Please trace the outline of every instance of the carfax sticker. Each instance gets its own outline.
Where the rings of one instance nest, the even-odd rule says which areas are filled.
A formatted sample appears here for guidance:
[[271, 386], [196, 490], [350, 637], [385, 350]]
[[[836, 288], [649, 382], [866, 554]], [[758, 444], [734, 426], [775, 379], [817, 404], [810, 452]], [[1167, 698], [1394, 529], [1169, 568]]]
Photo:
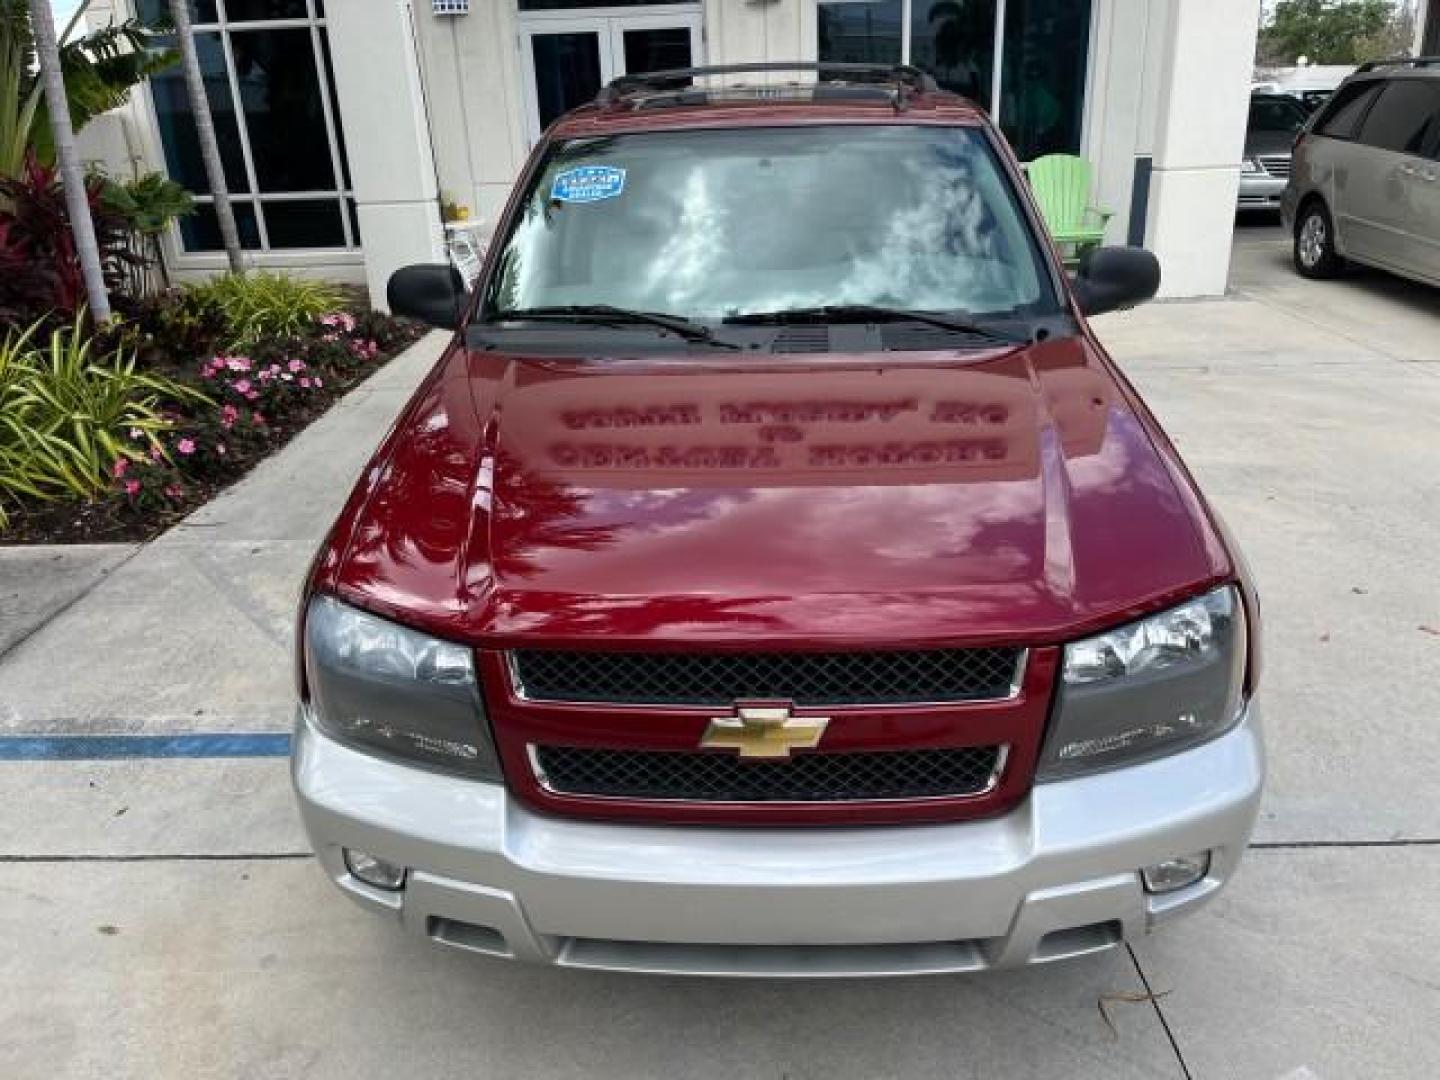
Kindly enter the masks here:
[[608, 166], [583, 166], [566, 170], [556, 175], [552, 185], [551, 198], [556, 201], [575, 203], [589, 203], [617, 197], [623, 192], [627, 170]]

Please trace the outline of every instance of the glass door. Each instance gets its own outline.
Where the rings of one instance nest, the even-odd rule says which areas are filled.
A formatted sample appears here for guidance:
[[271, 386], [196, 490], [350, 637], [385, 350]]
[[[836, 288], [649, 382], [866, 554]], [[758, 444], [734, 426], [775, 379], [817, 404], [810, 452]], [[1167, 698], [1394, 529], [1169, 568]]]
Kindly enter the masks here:
[[528, 140], [533, 145], [543, 130], [564, 113], [591, 100], [603, 85], [619, 75], [693, 66], [702, 63], [702, 21], [698, 8], [662, 7], [615, 14], [587, 16], [572, 10], [560, 17], [538, 12], [522, 13], [520, 31]]
[[530, 141], [534, 142], [546, 127], [564, 113], [592, 99], [603, 85], [614, 77], [608, 28], [605, 19], [536, 20], [521, 26], [521, 45]]
[[694, 67], [698, 65], [701, 51], [701, 23], [698, 15], [677, 19], [672, 15], [630, 16], [611, 19], [612, 47], [619, 74], [640, 74], [653, 71]]

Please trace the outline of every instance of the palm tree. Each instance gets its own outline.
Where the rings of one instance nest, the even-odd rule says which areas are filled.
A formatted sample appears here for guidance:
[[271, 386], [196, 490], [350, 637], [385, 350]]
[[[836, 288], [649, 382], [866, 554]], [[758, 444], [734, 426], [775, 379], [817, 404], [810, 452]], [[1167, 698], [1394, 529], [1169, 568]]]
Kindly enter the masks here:
[[170, 0], [169, 6], [180, 49], [189, 99], [203, 161], [213, 198], [221, 236], [231, 271], [237, 273], [244, 273], [243, 255], [227, 184], [212, 115], [195, 46], [188, 0]]
[[97, 323], [109, 322], [111, 311], [82, 166], [79, 159], [62, 69], [59, 45], [49, 0], [29, 0], [36, 55], [50, 119], [57, 162], [66, 200], [70, 226], [85, 284], [91, 315]]
[[[148, 26], [133, 18], [81, 34], [75, 33], [91, 0], [82, 0], [58, 39], [60, 61], [73, 130], [80, 131], [91, 119], [124, 103], [132, 88], [154, 73], [173, 65], [179, 57], [173, 50], [157, 48], [161, 28]], [[35, 76], [34, 41], [28, 0], [0, 0], [0, 179], [17, 177], [23, 170], [27, 156], [32, 153], [43, 163], [52, 162], [54, 154], [48, 112], [44, 97], [44, 80]]]

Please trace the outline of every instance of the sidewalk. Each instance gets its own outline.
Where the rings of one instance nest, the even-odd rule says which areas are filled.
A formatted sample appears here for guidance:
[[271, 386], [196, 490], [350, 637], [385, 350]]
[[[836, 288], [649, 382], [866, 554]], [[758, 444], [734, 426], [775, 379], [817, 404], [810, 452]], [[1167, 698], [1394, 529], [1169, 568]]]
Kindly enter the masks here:
[[[1440, 806], [1429, 796], [1440, 745], [1440, 586], [1434, 537], [1440, 534], [1440, 294], [1374, 275], [1322, 285], [1293, 277], [1283, 239], [1255, 229], [1236, 248], [1233, 296], [1217, 301], [1157, 304], [1101, 320], [1097, 328], [1171, 434], [1254, 564], [1267, 616], [1264, 694], [1273, 773], [1257, 843], [1233, 888], [1205, 913], [1127, 951], [1045, 968], [978, 978], [779, 984], [644, 979], [527, 969], [425, 949], [336, 896], [310, 858], [291, 805], [283, 758], [91, 762], [0, 761], [0, 970], [10, 991], [0, 1005], [0, 1077], [355, 1077], [403, 1068], [412, 1076], [637, 1077], [1222, 1077], [1300, 1080], [1433, 1076], [1440, 1071], [1439, 979]], [[283, 732], [290, 726], [292, 605], [306, 563], [368, 454], [444, 342], [434, 334], [349, 397], [277, 457], [169, 534], [142, 548], [20, 553], [0, 549], [0, 732]], [[1156, 1003], [1128, 1000], [1148, 986], [1169, 993]]]

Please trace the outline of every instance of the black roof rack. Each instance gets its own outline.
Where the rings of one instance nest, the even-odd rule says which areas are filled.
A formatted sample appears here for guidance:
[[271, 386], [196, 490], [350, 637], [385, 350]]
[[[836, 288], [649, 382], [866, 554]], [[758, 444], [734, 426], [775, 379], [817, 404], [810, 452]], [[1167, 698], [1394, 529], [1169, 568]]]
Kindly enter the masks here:
[[934, 93], [940, 89], [931, 75], [911, 65], [810, 62], [763, 62], [671, 69], [619, 76], [601, 89], [594, 100], [595, 105], [606, 107], [617, 105], [626, 99], [651, 94], [673, 94], [690, 88], [691, 79], [721, 75], [786, 72], [808, 72], [823, 76], [841, 77], [841, 81], [893, 88], [897, 96]]
[[1381, 68], [1398, 67], [1426, 68], [1434, 66], [1440, 66], [1440, 56], [1422, 56], [1418, 57], [1401, 57], [1365, 62], [1356, 69], [1356, 74], [1367, 73]]

